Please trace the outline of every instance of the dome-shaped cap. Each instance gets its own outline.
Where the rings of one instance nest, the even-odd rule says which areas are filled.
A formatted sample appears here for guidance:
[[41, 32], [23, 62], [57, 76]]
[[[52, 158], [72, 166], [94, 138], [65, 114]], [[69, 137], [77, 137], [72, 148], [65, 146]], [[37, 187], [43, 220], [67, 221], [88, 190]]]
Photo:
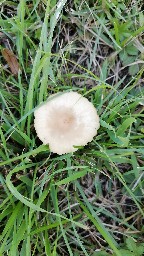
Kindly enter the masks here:
[[50, 151], [61, 155], [62, 154], [73, 152], [78, 149], [73, 146], [85, 146], [88, 142], [92, 141], [93, 137], [96, 135], [100, 125], [99, 122], [99, 117], [97, 113], [96, 109], [90, 101], [84, 97], [76, 92], [68, 92], [61, 94], [55, 94], [54, 97], [50, 97], [48, 101], [39, 106], [35, 111], [34, 115], [35, 115], [34, 125], [38, 136], [44, 144], [49, 144]]

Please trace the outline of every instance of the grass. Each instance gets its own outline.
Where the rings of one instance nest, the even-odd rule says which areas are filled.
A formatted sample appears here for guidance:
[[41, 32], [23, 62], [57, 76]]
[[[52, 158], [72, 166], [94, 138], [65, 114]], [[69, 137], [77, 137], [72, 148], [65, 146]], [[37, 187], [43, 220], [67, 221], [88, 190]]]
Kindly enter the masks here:
[[[1, 53], [0, 80], [1, 125], [0, 130], [1, 141], [0, 156], [0, 255], [20, 256], [39, 255], [57, 256], [64, 255], [108, 256], [113, 255], [142, 256], [144, 251], [143, 226], [144, 208], [143, 204], [144, 184], [143, 174], [144, 168], [144, 90], [143, 82], [144, 60], [143, 32], [144, 28], [144, 15], [142, 11], [143, 1], [95, 1], [91, 0], [85, 1], [76, 0], [72, 1], [39, 0], [27, 1], [7, 1], [3, 0], [0, 4], [1, 11], [0, 18], [1, 33], [0, 31], [1, 51], [5, 48], [9, 49], [14, 55], [13, 66], [17, 58], [20, 68], [17, 75], [13, 75], [9, 64]], [[33, 113], [36, 107], [50, 95], [57, 92], [64, 92], [70, 90], [77, 91], [89, 99], [97, 109], [100, 117], [101, 126], [95, 139], [85, 147], [80, 149], [73, 154], [68, 154], [60, 156], [50, 153], [48, 146], [42, 145], [36, 135], [33, 124]]]

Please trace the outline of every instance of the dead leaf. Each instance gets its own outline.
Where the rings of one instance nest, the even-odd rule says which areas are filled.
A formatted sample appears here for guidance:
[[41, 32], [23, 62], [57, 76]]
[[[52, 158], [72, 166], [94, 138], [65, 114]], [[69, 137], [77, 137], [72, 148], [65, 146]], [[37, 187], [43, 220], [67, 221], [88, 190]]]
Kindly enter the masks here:
[[19, 64], [15, 55], [12, 51], [6, 48], [5, 47], [2, 51], [2, 54], [4, 58], [8, 64], [10, 68], [12, 73], [15, 75], [17, 75], [19, 70]]

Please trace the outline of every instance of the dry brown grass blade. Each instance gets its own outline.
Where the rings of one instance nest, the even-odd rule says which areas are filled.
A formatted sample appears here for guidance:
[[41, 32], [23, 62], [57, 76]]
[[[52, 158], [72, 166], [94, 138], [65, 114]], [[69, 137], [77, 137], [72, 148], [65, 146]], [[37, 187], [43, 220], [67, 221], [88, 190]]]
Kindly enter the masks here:
[[17, 75], [19, 70], [19, 64], [15, 54], [10, 50], [6, 48], [5, 47], [2, 51], [2, 54], [3, 56], [10, 68], [12, 73], [15, 75]]

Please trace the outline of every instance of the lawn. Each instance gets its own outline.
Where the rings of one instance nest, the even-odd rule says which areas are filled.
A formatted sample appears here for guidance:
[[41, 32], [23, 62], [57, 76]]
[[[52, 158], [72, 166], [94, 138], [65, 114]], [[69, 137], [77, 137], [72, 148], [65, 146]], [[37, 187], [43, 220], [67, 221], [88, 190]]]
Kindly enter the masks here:
[[[111, 256], [142, 256], [144, 251], [144, 203], [144, 74], [144, 22], [143, 1], [95, 0], [76, 0], [35, 0], [31, 1], [23, 0], [0, 0], [0, 7], [0, 116], [1, 120], [0, 133], [0, 256]], [[94, 139], [84, 147], [80, 147], [76, 152], [60, 155], [50, 152], [48, 145], [43, 145], [37, 136], [34, 126], [34, 112], [37, 106], [52, 94], [67, 92], [72, 90], [79, 93], [92, 102], [100, 117], [100, 127]]]

